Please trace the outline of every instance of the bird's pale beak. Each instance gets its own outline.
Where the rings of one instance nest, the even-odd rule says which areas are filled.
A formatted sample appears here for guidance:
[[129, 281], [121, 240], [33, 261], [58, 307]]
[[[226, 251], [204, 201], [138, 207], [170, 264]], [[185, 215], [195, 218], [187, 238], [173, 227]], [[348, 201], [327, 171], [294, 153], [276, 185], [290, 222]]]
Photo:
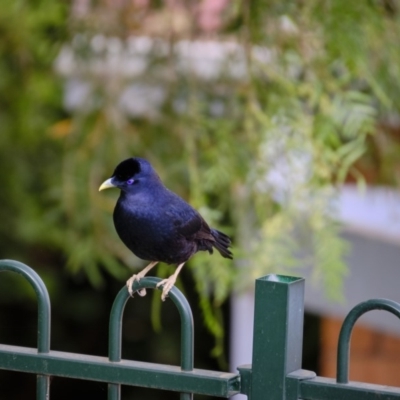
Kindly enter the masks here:
[[102, 190], [114, 187], [116, 187], [112, 182], [112, 178], [109, 179], [103, 182], [99, 188], [99, 191], [103, 191]]

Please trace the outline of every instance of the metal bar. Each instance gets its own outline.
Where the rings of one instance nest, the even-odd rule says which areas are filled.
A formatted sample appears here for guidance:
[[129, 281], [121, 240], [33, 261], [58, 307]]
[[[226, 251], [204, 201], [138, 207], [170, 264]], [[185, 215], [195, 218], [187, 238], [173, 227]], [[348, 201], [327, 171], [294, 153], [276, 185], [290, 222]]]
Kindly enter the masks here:
[[263, 400], [268, 398], [272, 400], [285, 398], [285, 379], [287, 374], [301, 368], [304, 304], [304, 279], [277, 275], [270, 275], [256, 280], [254, 322], [251, 398], [253, 400]]
[[[177, 308], [181, 318], [181, 367], [183, 371], [192, 371], [194, 362], [194, 330], [192, 312], [189, 304], [179, 289], [174, 286], [169, 293], [169, 296]], [[127, 287], [123, 287], [118, 294], [115, 300], [110, 314], [109, 335], [109, 360], [113, 362], [117, 362], [121, 361], [122, 338], [122, 327], [123, 313], [127, 302], [130, 297]], [[143, 289], [156, 289], [156, 284], [162, 280], [154, 277], [144, 277], [139, 282], [135, 281], [133, 287], [134, 292]], [[120, 389], [117, 385], [109, 384], [108, 389], [109, 400], [120, 400]], [[193, 396], [189, 393], [181, 393], [181, 400], [191, 400]]]
[[121, 396], [121, 385], [119, 384], [108, 383], [108, 400], [120, 400]]
[[306, 400], [390, 400], [400, 400], [400, 388], [380, 385], [355, 382], [351, 382], [346, 384], [338, 384], [334, 379], [318, 377], [317, 378], [306, 380], [302, 380], [300, 383], [300, 393], [299, 398]]
[[107, 358], [95, 356], [53, 351], [46, 353], [37, 353], [36, 349], [5, 345], [0, 345], [0, 369], [48, 375], [126, 385], [136, 386], [175, 391], [209, 395], [227, 398], [239, 392], [240, 388], [240, 379], [238, 374], [195, 369], [191, 371], [183, 371], [179, 366], [170, 366], [159, 364], [125, 360], [118, 362], [110, 362]]
[[358, 318], [368, 311], [375, 310], [385, 310], [395, 315], [400, 318], [400, 304], [390, 300], [384, 299], [372, 299], [361, 303], [356, 306], [349, 312], [344, 321], [339, 335], [337, 359], [337, 382], [344, 384], [348, 383], [349, 357], [350, 340], [353, 327]]
[[[121, 362], [122, 340], [122, 325], [124, 309], [129, 298], [129, 294], [125, 287], [120, 290], [114, 301], [110, 315], [109, 332], [109, 360], [112, 362]], [[121, 396], [121, 384], [108, 383], [108, 400], [120, 400]]]
[[[169, 297], [171, 298], [178, 310], [181, 320], [181, 369], [184, 371], [192, 371], [194, 364], [194, 326], [191, 308], [187, 300], [180, 290], [175, 285], [169, 293]], [[188, 392], [182, 392], [180, 395], [180, 400], [193, 400], [193, 394]], [[161, 280], [157, 278], [154, 283], [156, 284]]]
[[[37, 345], [37, 351], [44, 354], [50, 352], [51, 309], [50, 299], [45, 285], [39, 275], [30, 267], [20, 262], [12, 260], [0, 260], [0, 272], [9, 271], [17, 273], [23, 276], [31, 285], [36, 293], [38, 304], [38, 322]], [[37, 400], [45, 400], [49, 399], [50, 393], [50, 376], [38, 375], [37, 377], [36, 396]]]
[[303, 380], [313, 379], [317, 376], [315, 372], [301, 369], [290, 373], [286, 376], [286, 395], [285, 400], [297, 400], [301, 398], [300, 389], [300, 385]]
[[247, 364], [237, 367], [240, 375], [240, 393], [243, 394], [247, 395], [247, 399], [250, 400], [252, 399], [251, 392], [252, 377], [252, 373], [251, 364]]

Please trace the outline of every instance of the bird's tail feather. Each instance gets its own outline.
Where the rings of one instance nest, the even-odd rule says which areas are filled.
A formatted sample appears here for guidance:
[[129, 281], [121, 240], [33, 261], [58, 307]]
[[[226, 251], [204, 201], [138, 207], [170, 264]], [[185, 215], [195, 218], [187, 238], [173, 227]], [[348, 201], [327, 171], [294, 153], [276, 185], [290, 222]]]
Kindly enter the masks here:
[[225, 258], [233, 259], [233, 255], [229, 249], [229, 248], [231, 244], [231, 239], [225, 234], [215, 229], [211, 229], [211, 233], [215, 240], [214, 244], [212, 245], [218, 250], [221, 255]]

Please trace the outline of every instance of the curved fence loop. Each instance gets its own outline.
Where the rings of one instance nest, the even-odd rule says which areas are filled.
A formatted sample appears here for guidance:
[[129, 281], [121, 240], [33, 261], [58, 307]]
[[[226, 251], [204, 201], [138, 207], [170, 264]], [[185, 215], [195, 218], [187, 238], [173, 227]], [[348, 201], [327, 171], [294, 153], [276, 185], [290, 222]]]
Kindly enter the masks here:
[[348, 314], [343, 322], [339, 336], [337, 359], [337, 383], [345, 384], [349, 382], [348, 376], [349, 364], [349, 354], [351, 333], [355, 323], [362, 315], [369, 311], [376, 310], [385, 310], [395, 315], [400, 319], [400, 304], [396, 302], [386, 299], [371, 299], [355, 306]]
[[[192, 312], [189, 304], [187, 300], [180, 290], [174, 286], [169, 293], [168, 296], [173, 302], [177, 308], [181, 319], [181, 369], [184, 371], [192, 371], [194, 363], [194, 328]], [[121, 361], [122, 338], [122, 324], [124, 308], [130, 296], [126, 286], [119, 291], [114, 301], [110, 315], [109, 334], [109, 360], [115, 362]], [[158, 289], [156, 286], [162, 279], [153, 277], [144, 277], [139, 282], [135, 281], [133, 287], [134, 292], [143, 289]], [[109, 400], [120, 399], [120, 390], [119, 385], [109, 385]], [[181, 393], [181, 399], [192, 399], [191, 395], [187, 393]]]
[[51, 311], [50, 300], [47, 289], [39, 275], [30, 267], [20, 262], [12, 260], [0, 260], [0, 272], [9, 271], [17, 273], [23, 276], [31, 285], [35, 291], [38, 302], [38, 330], [37, 345], [39, 353], [48, 353], [50, 350], [50, 331]]
[[[38, 353], [50, 353], [50, 347], [51, 315], [51, 309], [50, 300], [46, 286], [38, 274], [30, 267], [20, 262], [12, 260], [0, 260], [0, 272], [9, 271], [17, 273], [23, 276], [31, 285], [36, 293], [38, 304], [38, 322], [37, 345]], [[49, 398], [50, 383], [50, 377], [43, 375], [37, 375], [37, 382], [36, 391], [38, 400], [47, 399]]]

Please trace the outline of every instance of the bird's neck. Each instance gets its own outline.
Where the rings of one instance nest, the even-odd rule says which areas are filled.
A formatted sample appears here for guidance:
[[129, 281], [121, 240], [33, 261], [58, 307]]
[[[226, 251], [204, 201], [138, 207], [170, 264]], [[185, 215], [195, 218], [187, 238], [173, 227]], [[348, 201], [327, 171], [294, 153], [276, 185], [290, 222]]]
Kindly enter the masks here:
[[158, 197], [154, 193], [149, 190], [141, 190], [137, 192], [127, 192], [121, 191], [120, 197], [118, 201], [124, 204], [129, 204], [130, 207], [140, 208], [141, 207], [146, 207], [152, 205]]

